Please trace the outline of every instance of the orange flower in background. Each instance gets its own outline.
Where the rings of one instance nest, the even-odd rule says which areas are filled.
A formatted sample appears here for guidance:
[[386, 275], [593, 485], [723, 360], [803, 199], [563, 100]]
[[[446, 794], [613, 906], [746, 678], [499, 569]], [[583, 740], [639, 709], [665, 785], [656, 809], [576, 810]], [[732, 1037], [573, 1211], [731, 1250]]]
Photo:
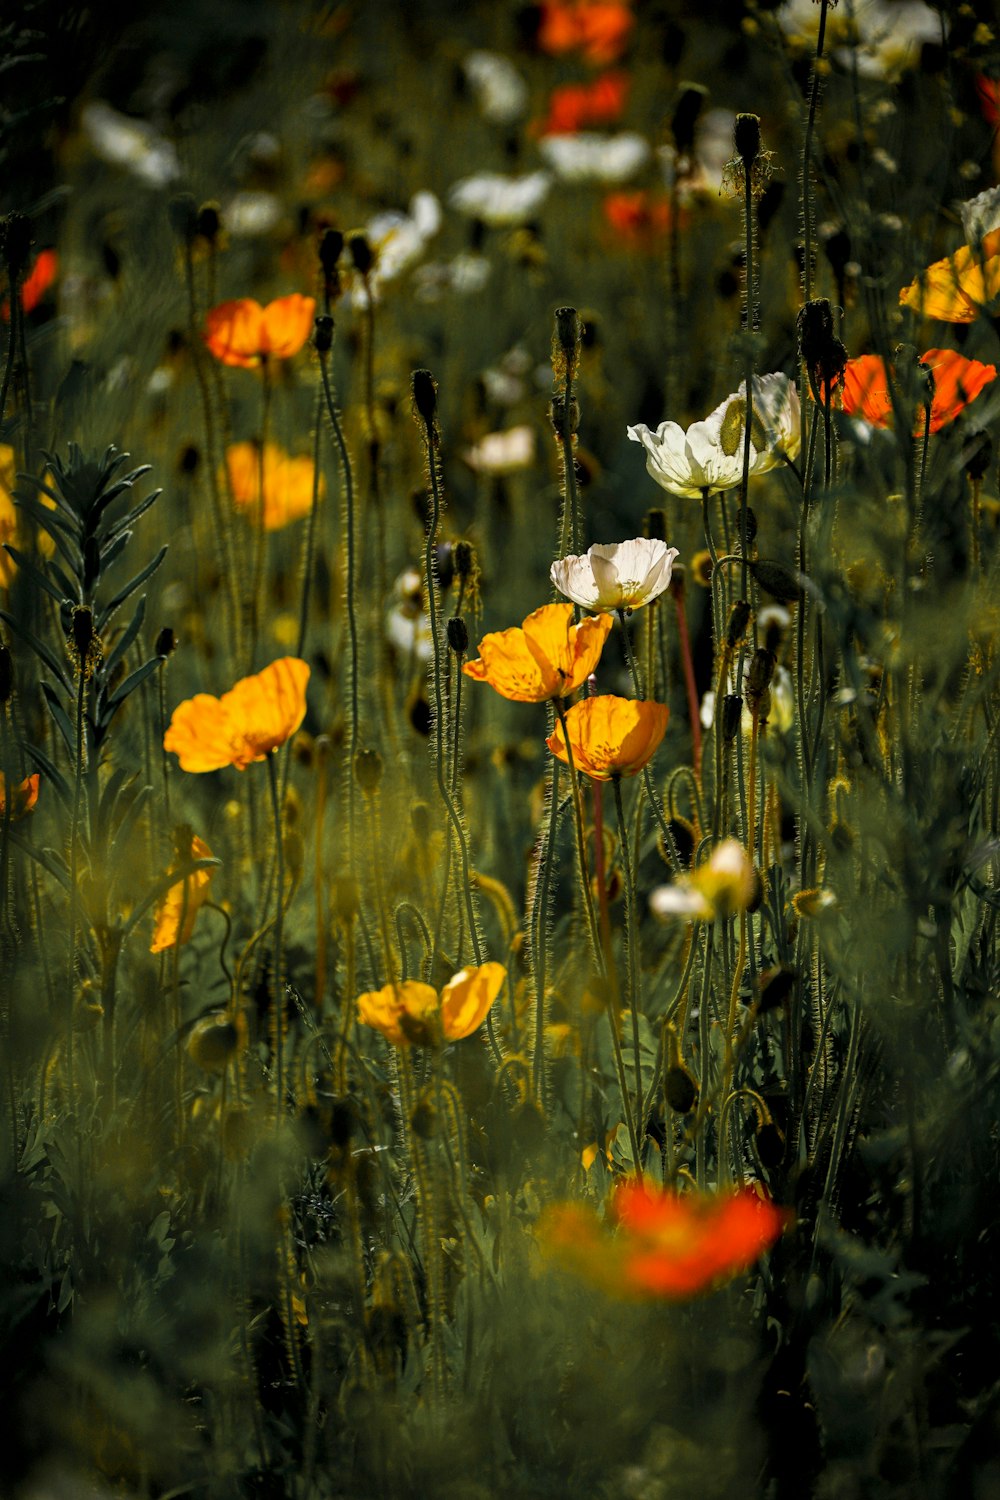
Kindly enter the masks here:
[[[308, 514], [312, 508], [315, 472], [314, 462], [308, 456], [292, 457], [275, 444], [266, 444], [264, 449], [262, 522], [265, 530], [276, 530]], [[260, 448], [256, 442], [239, 442], [226, 448], [226, 463], [234, 502], [256, 525], [260, 512]], [[318, 493], [320, 497], [325, 491], [325, 482], [321, 474]]]
[[899, 302], [930, 318], [948, 322], [971, 323], [985, 307], [1000, 295], [1000, 230], [994, 230], [983, 237], [978, 248], [963, 244], [950, 256], [933, 263], [907, 287], [900, 291]]
[[[930, 419], [930, 431], [935, 432], [952, 421], [997, 375], [996, 367], [968, 359], [954, 351], [930, 349], [920, 357], [920, 363], [932, 373], [934, 388]], [[893, 415], [885, 363], [879, 355], [867, 355], [848, 361], [839, 390], [841, 408], [849, 415], [862, 417], [871, 424], [882, 428], [891, 426]], [[925, 427], [923, 413], [918, 410], [915, 420], [914, 435], [921, 436]]]
[[[655, 701], [627, 699], [611, 695], [599, 695], [584, 699], [569, 709], [565, 716], [575, 768], [595, 780], [606, 781], [636, 774], [646, 766], [658, 748], [665, 734], [669, 715], [668, 707]], [[569, 764], [562, 724], [558, 724], [545, 743], [557, 758]]]
[[[37, 803], [39, 791], [40, 779], [39, 773], [33, 773], [13, 787], [10, 802], [10, 820], [14, 821], [33, 811]], [[0, 817], [7, 816], [7, 795], [6, 782], [3, 772], [0, 772]]]
[[537, 38], [539, 49], [551, 55], [558, 55], [571, 51], [578, 51], [594, 66], [608, 65], [618, 59], [626, 47], [635, 18], [629, 5], [618, 0], [543, 0], [541, 20]]
[[[667, 233], [671, 226], [671, 212], [669, 200], [641, 189], [611, 193], [605, 196], [603, 203], [604, 218], [618, 237], [638, 247], [651, 247], [653, 243]], [[678, 214], [678, 228], [685, 229], [690, 221], [690, 214], [683, 209]]]
[[526, 618], [522, 627], [486, 634], [479, 645], [479, 659], [464, 664], [463, 672], [474, 680], [486, 682], [502, 696], [514, 701], [535, 703], [567, 696], [584, 683], [596, 666], [613, 623], [611, 614], [583, 619], [578, 626], [574, 622], [574, 607], [570, 604], [553, 604], [541, 607]]
[[589, 1205], [560, 1204], [547, 1211], [539, 1222], [539, 1235], [548, 1253], [564, 1267], [609, 1294], [627, 1297], [685, 1299], [709, 1291], [746, 1270], [774, 1243], [791, 1221], [791, 1214], [749, 1190], [712, 1193], [678, 1193], [631, 1180], [619, 1186], [610, 1204], [609, 1219], [618, 1231], [612, 1235]]
[[[212, 869], [202, 869], [191, 874], [170, 888], [156, 907], [154, 933], [149, 952], [156, 953], [187, 942], [192, 935], [198, 911], [208, 897], [208, 887], [214, 873]], [[185, 855], [195, 860], [213, 858], [211, 850], [201, 838], [192, 834], [186, 841]], [[178, 867], [176, 862], [168, 873]]]
[[357, 1000], [359, 1020], [377, 1030], [394, 1046], [430, 1045], [438, 1041], [457, 1041], [472, 1035], [483, 1023], [506, 978], [506, 969], [500, 963], [488, 962], [480, 966], [463, 969], [439, 992], [430, 985], [410, 980], [385, 985], [380, 990], [362, 993]]
[[621, 117], [627, 103], [630, 87], [629, 76], [622, 72], [608, 72], [588, 83], [563, 85], [553, 90], [550, 96], [547, 119], [537, 128], [538, 135], [572, 133], [586, 128], [613, 123]]
[[[58, 275], [59, 259], [56, 250], [48, 249], [40, 252], [28, 274], [21, 283], [20, 292], [21, 307], [23, 312], [30, 313], [40, 304], [45, 294]], [[4, 321], [9, 321], [10, 303], [5, 298], [0, 308], [0, 314]]]
[[307, 663], [297, 658], [283, 657], [259, 673], [240, 680], [220, 698], [202, 693], [177, 705], [164, 737], [164, 748], [178, 755], [181, 768], [191, 772], [209, 772], [231, 765], [241, 771], [279, 747], [301, 726], [306, 707], [305, 689], [311, 672]]
[[210, 352], [225, 365], [254, 369], [266, 360], [290, 358], [302, 349], [312, 329], [316, 300], [296, 293], [275, 300], [264, 307], [253, 299], [237, 299], [220, 304], [207, 313], [203, 338]]

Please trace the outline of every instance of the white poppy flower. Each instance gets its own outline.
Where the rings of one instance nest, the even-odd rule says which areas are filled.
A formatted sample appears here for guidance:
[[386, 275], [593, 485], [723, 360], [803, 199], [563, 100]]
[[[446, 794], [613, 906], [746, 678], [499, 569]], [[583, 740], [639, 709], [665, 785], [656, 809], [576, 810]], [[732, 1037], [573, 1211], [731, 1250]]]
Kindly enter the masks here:
[[[942, 39], [941, 15], [922, 0], [857, 0], [851, 13], [828, 17], [828, 38], [833, 42], [832, 55], [843, 68], [851, 69], [853, 52], [859, 74], [871, 78], [894, 79], [905, 69], [919, 62], [920, 48], [924, 42], [940, 43]], [[819, 22], [819, 12], [812, 0], [786, 0], [775, 13], [778, 24], [786, 35], [799, 37], [806, 46], [814, 46]], [[857, 43], [852, 45], [851, 32], [852, 26]]]
[[[654, 434], [644, 423], [627, 428], [628, 437], [645, 447], [647, 471], [662, 488], [682, 497], [699, 498], [705, 490], [714, 493], [734, 488], [742, 481], [746, 414], [746, 382], [706, 418], [685, 430], [672, 421], [661, 423]], [[765, 473], [798, 454], [800, 446], [800, 413], [797, 391], [786, 375], [778, 373], [754, 378], [754, 397], [751, 423], [750, 475]]]
[[480, 173], [460, 180], [451, 186], [448, 197], [449, 204], [460, 212], [494, 227], [521, 225], [531, 219], [545, 201], [551, 188], [552, 178], [548, 172], [538, 171], [521, 177], [513, 177], [495, 173]]
[[673, 560], [680, 554], [658, 539], [637, 538], [626, 542], [603, 545], [594, 543], [584, 556], [570, 555], [551, 564], [550, 576], [555, 586], [565, 597], [593, 612], [631, 611], [648, 603], [663, 593], [670, 583]]
[[531, 466], [534, 460], [536, 438], [535, 431], [531, 426], [524, 424], [488, 434], [463, 453], [464, 460], [474, 471], [489, 475], [502, 475], [511, 473]]
[[282, 210], [280, 200], [272, 193], [260, 191], [246, 191], [235, 194], [222, 211], [222, 221], [231, 235], [238, 238], [251, 238], [269, 233], [280, 222]]
[[466, 56], [462, 67], [483, 118], [494, 124], [507, 125], [514, 123], [526, 114], [529, 102], [529, 92], [527, 82], [513, 64], [502, 54], [485, 50], [477, 50]]
[[966, 242], [976, 247], [989, 234], [1000, 228], [1000, 187], [993, 187], [979, 194], [972, 199], [958, 205]]
[[81, 114], [81, 124], [85, 135], [96, 154], [106, 162], [124, 167], [151, 187], [166, 187], [180, 176], [180, 165], [174, 145], [162, 137], [147, 122], [121, 114], [103, 101], [93, 101], [85, 106]]
[[681, 876], [673, 883], [655, 888], [649, 895], [650, 910], [660, 919], [686, 918], [706, 921], [746, 909], [753, 899], [756, 884], [752, 862], [742, 844], [731, 838], [722, 841], [714, 848], [708, 861], [686, 876]]
[[544, 137], [539, 144], [540, 153], [561, 180], [568, 182], [584, 182], [619, 183], [631, 179], [649, 160], [651, 149], [647, 139], [634, 132], [625, 132], [610, 136], [583, 131], [565, 134], [554, 134]]

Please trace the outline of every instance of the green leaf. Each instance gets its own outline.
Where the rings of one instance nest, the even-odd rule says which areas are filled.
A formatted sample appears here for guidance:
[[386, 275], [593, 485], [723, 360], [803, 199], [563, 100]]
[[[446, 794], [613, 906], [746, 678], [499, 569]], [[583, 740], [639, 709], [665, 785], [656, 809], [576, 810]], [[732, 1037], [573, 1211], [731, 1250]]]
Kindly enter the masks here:
[[187, 861], [158, 879], [142, 899], [123, 928], [122, 941], [123, 945], [153, 906], [173, 887], [200, 870], [215, 868], [221, 866], [221, 861], [213, 857]]
[[125, 600], [153, 574], [161, 564], [167, 554], [168, 546], [164, 545], [148, 565], [136, 575], [118, 592], [101, 612], [97, 624], [98, 631], [103, 630], [106, 624]]
[[72, 810], [73, 802], [73, 795], [69, 784], [61, 772], [45, 752], [33, 744], [26, 744], [25, 752], [42, 773], [46, 783], [52, 785], [67, 809]]
[[164, 659], [160, 657], [153, 657], [130, 674], [107, 701], [101, 714], [102, 722], [108, 722], [115, 711], [136, 688], [157, 669], [162, 665]]
[[47, 645], [43, 643], [14, 616], [7, 611], [0, 609], [0, 618], [39, 656], [68, 694], [71, 690], [69, 683], [63, 672], [61, 667], [54, 654]]
[[38, 587], [49, 594], [57, 604], [62, 604], [64, 596], [27, 557], [20, 549], [9, 544], [4, 544], [6, 550], [26, 575], [32, 579]]
[[54, 690], [46, 681], [42, 680], [41, 688], [51, 715], [62, 737], [71, 756], [75, 756], [76, 752], [75, 735], [71, 722]]
[[130, 623], [106, 660], [103, 671], [105, 677], [109, 678], [136, 638], [145, 616], [146, 596], [140, 598]]
[[120, 532], [131, 528], [139, 517], [154, 504], [163, 492], [162, 489], [157, 489], [134, 507], [110, 528], [108, 535], [108, 541], [115, 539]]
[[[78, 559], [78, 549], [74, 550], [64, 533], [65, 528], [50, 523], [55, 513], [38, 506], [33, 502], [21, 500], [17, 502], [20, 508], [26, 511], [49, 536], [70, 567], [75, 572]], [[76, 541], [75, 536], [69, 540]]]
[[100, 559], [102, 570], [108, 569], [111, 565], [124, 550], [132, 534], [129, 530], [118, 535], [114, 540], [102, 547], [100, 554]]
[[147, 784], [137, 789], [133, 798], [122, 817], [118, 827], [108, 845], [109, 857], [113, 862], [119, 858], [119, 850], [124, 851], [128, 843], [129, 836], [141, 810], [152, 790]]

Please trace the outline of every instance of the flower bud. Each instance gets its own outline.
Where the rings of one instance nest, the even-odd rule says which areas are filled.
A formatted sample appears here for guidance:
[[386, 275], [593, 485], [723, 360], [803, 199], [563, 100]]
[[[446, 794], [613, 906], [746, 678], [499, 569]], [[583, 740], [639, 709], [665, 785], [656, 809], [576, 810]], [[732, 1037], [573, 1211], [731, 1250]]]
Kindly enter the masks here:
[[221, 227], [221, 221], [219, 203], [212, 201], [208, 201], [202, 205], [198, 211], [196, 222], [196, 233], [210, 245], [214, 246], [218, 238]]
[[169, 627], [163, 627], [157, 635], [154, 650], [155, 655], [165, 660], [175, 651], [177, 643], [174, 631]]
[[982, 481], [991, 463], [993, 447], [991, 436], [986, 431], [974, 435], [973, 441], [974, 445], [965, 462], [965, 472], [971, 482], [978, 483]]
[[359, 231], [350, 235], [348, 239], [348, 248], [354, 268], [364, 277], [368, 275], [374, 264], [375, 257], [371, 246], [365, 234]]
[[830, 266], [838, 280], [843, 276], [852, 254], [850, 237], [844, 228], [839, 228], [825, 238], [823, 242], [823, 248]]
[[723, 697], [722, 708], [722, 733], [724, 743], [731, 744], [735, 739], [741, 723], [743, 705], [741, 697], [737, 694], [728, 694]]
[[474, 551], [472, 545], [466, 541], [459, 541], [454, 547], [454, 558], [455, 570], [459, 578], [464, 581], [468, 580], [472, 575], [474, 566]]
[[319, 245], [318, 254], [322, 269], [328, 282], [338, 277], [338, 264], [344, 245], [344, 236], [340, 231], [334, 228], [328, 228], [323, 235]]
[[560, 307], [555, 310], [555, 322], [553, 342], [553, 363], [557, 378], [565, 378], [567, 374], [572, 378], [579, 355], [580, 325], [576, 309], [571, 307]]
[[831, 390], [843, 376], [847, 362], [847, 349], [835, 335], [833, 313], [829, 299], [812, 299], [801, 308], [797, 318], [800, 356], [805, 366], [814, 396], [827, 402]]
[[763, 1013], [785, 1006], [799, 977], [795, 970], [779, 965], [763, 972], [757, 982], [758, 994], [756, 1003], [758, 1012]]
[[418, 414], [429, 427], [434, 422], [437, 408], [437, 385], [432, 374], [427, 369], [419, 369], [412, 372], [411, 385], [414, 408]]
[[667, 1102], [672, 1110], [680, 1114], [689, 1114], [698, 1098], [698, 1083], [681, 1063], [667, 1068], [664, 1077], [664, 1091]]
[[469, 637], [465, 620], [460, 616], [456, 616], [449, 619], [446, 626], [448, 643], [453, 652], [460, 657], [468, 651]]
[[803, 596], [801, 575], [781, 564], [770, 560], [757, 559], [748, 561], [748, 567], [759, 587], [774, 598], [785, 603], [798, 602]]
[[377, 791], [382, 778], [383, 764], [381, 756], [377, 750], [363, 750], [356, 755], [354, 764], [355, 776], [362, 793], [368, 796], [372, 795]]
[[750, 172], [760, 152], [761, 142], [760, 116], [750, 113], [741, 113], [736, 116], [733, 136], [736, 153], [742, 161], [746, 170]]
[[785, 1151], [785, 1138], [780, 1129], [773, 1120], [768, 1120], [760, 1125], [755, 1134], [755, 1145], [762, 1164], [767, 1169], [777, 1168], [783, 1160]]
[[314, 321], [314, 328], [313, 341], [316, 351], [321, 354], [329, 353], [333, 340], [334, 320], [328, 313], [316, 317]]
[[433, 1139], [437, 1132], [438, 1123], [436, 1110], [431, 1102], [426, 1100], [421, 1100], [416, 1106], [410, 1118], [410, 1125], [415, 1135], [419, 1138], [425, 1140]]
[[750, 617], [750, 607], [746, 600], [741, 599], [736, 601], [732, 607], [727, 627], [727, 647], [733, 651], [744, 637]]
[[76, 673], [89, 680], [105, 654], [103, 644], [95, 629], [93, 613], [89, 606], [74, 606], [72, 613], [71, 629], [66, 641], [67, 651]]
[[438, 585], [442, 591], [448, 590], [453, 582], [455, 573], [454, 552], [453, 545], [449, 542], [442, 542], [435, 548], [435, 563]]
[[565, 432], [575, 434], [578, 430], [580, 419], [580, 411], [579, 404], [574, 396], [567, 404], [564, 394], [555, 394], [552, 399], [550, 405], [550, 421], [557, 436], [561, 436]]
[[682, 153], [690, 153], [693, 147], [696, 124], [708, 91], [700, 85], [687, 84], [681, 92], [671, 120], [671, 133], [677, 150]]
[[223, 1073], [226, 1065], [238, 1048], [240, 1036], [237, 1025], [230, 1019], [217, 1015], [204, 1017], [194, 1025], [187, 1040], [187, 1050], [193, 1061], [206, 1072]]
[[776, 659], [773, 653], [765, 648], [759, 648], [752, 657], [745, 685], [745, 696], [748, 707], [752, 710], [759, 704], [764, 693], [769, 689], [776, 665]]

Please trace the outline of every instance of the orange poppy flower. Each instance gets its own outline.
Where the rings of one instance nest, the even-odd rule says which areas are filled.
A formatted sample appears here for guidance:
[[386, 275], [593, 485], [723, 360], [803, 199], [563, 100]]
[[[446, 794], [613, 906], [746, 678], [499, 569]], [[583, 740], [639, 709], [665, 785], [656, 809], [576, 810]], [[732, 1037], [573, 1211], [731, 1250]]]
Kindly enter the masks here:
[[[996, 367], [972, 360], [949, 350], [930, 349], [919, 360], [933, 374], [934, 390], [930, 419], [930, 431], [935, 432], [952, 421], [997, 375]], [[892, 407], [885, 364], [881, 356], [867, 355], [847, 362], [840, 388], [840, 405], [847, 414], [860, 416], [873, 425], [885, 428], [892, 425]], [[924, 413], [917, 411], [913, 433], [919, 437], [924, 431]]]
[[[665, 734], [669, 715], [668, 707], [655, 701], [627, 699], [611, 695], [599, 695], [584, 699], [569, 709], [565, 716], [575, 768], [595, 780], [606, 781], [636, 774], [646, 766], [659, 746]], [[553, 755], [567, 763], [568, 759], [562, 725], [558, 723], [546, 742]]]
[[552, 604], [541, 607], [526, 618], [522, 627], [487, 634], [479, 644], [479, 659], [466, 663], [462, 670], [472, 679], [489, 683], [499, 694], [513, 701], [534, 703], [567, 696], [584, 683], [596, 666], [613, 623], [611, 614], [585, 618], [577, 625], [573, 623], [574, 607], [570, 604]]
[[411, 980], [387, 984], [377, 991], [363, 993], [357, 1000], [359, 1020], [378, 1030], [395, 1046], [428, 1045], [440, 1040], [455, 1041], [469, 1037], [482, 1025], [506, 978], [506, 968], [497, 962], [487, 962], [481, 966], [463, 969], [439, 992], [430, 985]]
[[632, 1180], [619, 1186], [611, 1202], [609, 1219], [618, 1229], [613, 1236], [590, 1207], [579, 1203], [554, 1206], [540, 1220], [539, 1233], [546, 1250], [565, 1267], [610, 1294], [640, 1298], [685, 1299], [713, 1289], [747, 1269], [775, 1242], [791, 1221], [791, 1214], [747, 1189], [728, 1192], [680, 1194]]
[[[48, 249], [40, 252], [28, 274], [21, 283], [20, 294], [21, 305], [23, 313], [30, 313], [40, 304], [46, 292], [55, 280], [58, 273], [59, 259], [56, 250]], [[5, 298], [0, 309], [0, 314], [4, 321], [9, 321], [10, 303]]]
[[[292, 457], [275, 444], [266, 444], [264, 449], [263, 478], [264, 494], [262, 520], [264, 529], [269, 531], [279, 529], [309, 513], [312, 509], [315, 469], [312, 459], [306, 456]], [[239, 442], [226, 448], [226, 461], [234, 502], [256, 525], [260, 513], [259, 498], [260, 452], [259, 445], [253, 442]], [[325, 483], [321, 474], [318, 495], [325, 493]]]
[[983, 74], [977, 74], [974, 79], [976, 91], [984, 120], [991, 126], [997, 126], [1000, 122], [1000, 80], [993, 79]]
[[615, 0], [543, 0], [541, 20], [537, 37], [540, 50], [551, 55], [558, 55], [570, 51], [578, 51], [592, 64], [599, 67], [614, 62], [623, 52], [634, 23], [634, 16], [628, 4]]
[[312, 329], [316, 299], [295, 293], [275, 300], [263, 307], [253, 299], [237, 299], [220, 304], [208, 312], [203, 337], [210, 352], [225, 365], [254, 369], [268, 359], [285, 359], [293, 356], [302, 349]]
[[[37, 803], [39, 791], [40, 779], [39, 773], [33, 773], [12, 788], [10, 812], [10, 820], [15, 821], [33, 811]], [[7, 804], [6, 782], [3, 772], [0, 772], [0, 817], [6, 816]]]
[[[201, 869], [170, 887], [156, 907], [154, 933], [149, 952], [155, 953], [188, 942], [193, 932], [198, 911], [208, 897], [208, 887], [214, 873], [212, 869]], [[212, 858], [211, 850], [199, 836], [191, 835], [186, 853], [192, 859]]]
[[541, 135], [571, 133], [590, 127], [611, 124], [620, 118], [626, 105], [630, 88], [630, 80], [627, 74], [620, 72], [607, 72], [589, 83], [565, 85], [554, 89], [550, 96], [547, 119], [538, 127], [537, 133]]
[[976, 319], [980, 312], [1000, 295], [1000, 230], [994, 230], [983, 237], [978, 248], [963, 244], [953, 255], [933, 263], [907, 287], [900, 291], [899, 301], [927, 317], [949, 322], [970, 323]]
[[177, 705], [164, 737], [164, 748], [178, 755], [181, 768], [191, 772], [209, 772], [231, 765], [241, 771], [279, 747], [301, 726], [306, 707], [305, 689], [311, 671], [307, 663], [297, 658], [283, 657], [260, 672], [240, 680], [220, 698], [202, 693]]

